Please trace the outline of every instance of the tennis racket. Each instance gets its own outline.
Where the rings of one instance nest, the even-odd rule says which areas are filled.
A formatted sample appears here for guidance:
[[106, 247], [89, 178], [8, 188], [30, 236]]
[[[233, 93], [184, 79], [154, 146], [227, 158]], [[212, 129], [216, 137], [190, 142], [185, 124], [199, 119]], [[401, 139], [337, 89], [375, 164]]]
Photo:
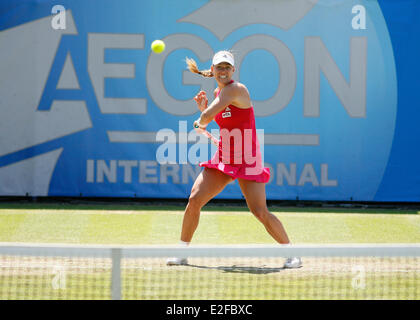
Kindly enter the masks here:
[[195, 129], [198, 133], [202, 134], [208, 138], [215, 146], [218, 146], [219, 144], [219, 140], [211, 134], [211, 133], [204, 129], [199, 128], [195, 128]]

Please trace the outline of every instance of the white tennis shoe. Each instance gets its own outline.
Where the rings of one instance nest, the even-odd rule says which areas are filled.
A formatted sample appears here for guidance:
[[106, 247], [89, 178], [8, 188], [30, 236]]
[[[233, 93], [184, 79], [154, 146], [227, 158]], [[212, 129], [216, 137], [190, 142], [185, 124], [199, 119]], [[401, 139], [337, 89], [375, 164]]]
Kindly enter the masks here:
[[176, 258], [171, 258], [167, 259], [166, 265], [167, 264], [169, 266], [183, 265], [187, 265], [188, 263], [187, 258], [180, 258], [174, 257]]
[[283, 268], [289, 269], [298, 268], [302, 267], [302, 263], [301, 258], [297, 257], [290, 257], [292, 258], [288, 258], [284, 264]]

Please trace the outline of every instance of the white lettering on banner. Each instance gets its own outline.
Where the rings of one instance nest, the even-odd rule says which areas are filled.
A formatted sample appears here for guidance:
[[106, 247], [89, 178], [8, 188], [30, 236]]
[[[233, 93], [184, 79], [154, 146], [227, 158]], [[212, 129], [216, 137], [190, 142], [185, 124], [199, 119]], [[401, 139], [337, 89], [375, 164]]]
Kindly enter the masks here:
[[165, 142], [157, 148], [156, 155], [156, 160], [161, 164], [176, 164], [177, 144], [177, 137], [175, 132], [171, 129], [162, 129], [157, 132], [156, 137], [156, 142]]
[[338, 185], [337, 180], [329, 180], [328, 177], [328, 164], [321, 164], [321, 186], [335, 187]]
[[295, 186], [296, 184], [296, 163], [292, 163], [291, 162], [289, 171], [286, 167], [286, 164], [282, 163], [278, 163], [277, 166], [277, 182], [276, 180], [277, 185], [284, 185], [284, 177], [287, 181], [288, 186]]
[[191, 182], [196, 180], [202, 169], [198, 166], [193, 166], [189, 164], [186, 164], [182, 165], [182, 184], [187, 184]]
[[151, 183], [155, 184], [158, 183], [157, 172], [157, 167], [158, 163], [155, 161], [141, 161], [139, 162], [140, 166], [139, 182], [142, 183]]
[[108, 166], [106, 161], [104, 160], [98, 160], [97, 163], [97, 181], [101, 183], [105, 181], [105, 176], [108, 181], [109, 182], [113, 183], [117, 182], [117, 170], [116, 172], [117, 165], [116, 167], [117, 161], [115, 160], [111, 160], [109, 166]]
[[65, 30], [66, 28], [66, 14], [65, 7], [61, 5], [56, 5], [52, 7], [51, 13], [56, 15], [52, 17], [51, 24], [51, 25], [54, 30]]
[[86, 182], [91, 183], [95, 182], [94, 181], [94, 169], [95, 161], [93, 160], [87, 160], [87, 171]]
[[254, 50], [262, 48], [273, 56], [276, 60], [278, 64], [278, 71], [280, 75], [279, 82], [277, 89], [273, 96], [263, 101], [257, 101], [253, 102], [255, 106], [255, 116], [269, 116], [277, 113], [283, 110], [289, 103], [295, 92], [297, 77], [297, 69], [295, 60], [291, 51], [283, 41], [274, 37], [262, 34], [258, 34], [247, 37], [238, 41], [231, 50], [236, 53], [235, 58], [235, 62], [236, 68], [235, 77], [239, 79], [240, 78], [241, 66], [242, 62], [247, 55]]
[[298, 182], [298, 186], [303, 186], [308, 182], [312, 184], [314, 186], [319, 186], [319, 183], [314, 169], [312, 164], [305, 164], [301, 174], [300, 178]]
[[132, 168], [137, 166], [137, 161], [135, 160], [122, 160], [118, 161], [118, 163], [119, 166], [124, 168], [124, 183], [131, 183], [132, 181]]
[[[306, 37], [304, 47], [305, 58], [304, 71], [304, 117], [319, 117], [321, 71], [326, 76], [331, 87], [338, 97], [350, 117], [365, 117], [366, 111], [367, 37], [350, 37], [350, 83], [346, 81], [341, 71], [320, 37]], [[101, 112], [117, 114], [147, 114], [147, 100], [143, 98], [107, 98], [105, 92], [105, 78], [135, 78], [135, 64], [128, 64], [104, 63], [105, 49], [144, 49], [144, 34], [104, 34], [88, 33], [88, 70]], [[279, 71], [282, 75], [275, 94], [266, 100], [254, 101], [256, 116], [267, 116], [275, 114], [283, 110], [289, 103], [294, 96], [297, 79], [297, 69], [293, 54], [284, 42], [271, 36], [261, 34], [247, 37], [238, 41], [232, 48], [236, 53], [237, 69], [235, 77], [239, 79], [241, 63], [248, 54], [256, 49], [262, 48], [272, 54], [278, 63]], [[148, 92], [156, 105], [165, 112], [173, 115], [184, 116], [195, 114], [197, 110], [193, 98], [188, 101], [176, 99], [169, 94], [164, 85], [163, 70], [166, 60], [173, 51], [180, 49], [190, 49], [204, 61], [210, 59], [213, 53], [212, 48], [202, 39], [196, 36], [187, 34], [172, 34], [163, 39], [170, 50], [164, 51], [161, 55], [151, 54], [147, 63], [146, 72], [146, 80]], [[199, 85], [201, 90], [212, 92], [215, 84], [185, 71], [183, 75], [183, 85]], [[224, 115], [229, 117], [229, 112]]]
[[305, 37], [305, 44], [304, 94], [304, 117], [320, 117], [320, 96], [321, 72], [324, 74], [343, 106], [349, 116], [353, 118], [366, 118], [366, 94], [367, 60], [367, 37], [351, 37], [350, 42], [350, 59], [349, 82], [347, 82], [343, 74], [330, 54], [320, 37]]
[[[137, 180], [141, 183], [158, 183], [165, 184], [171, 181], [173, 184], [188, 184], [195, 180], [201, 171], [201, 167], [188, 164], [181, 165], [177, 164], [160, 164], [155, 161], [151, 161], [143, 160], [139, 161], [135, 160], [97, 160], [87, 159], [86, 176], [86, 183], [117, 183], [121, 182], [128, 184], [136, 181]], [[136, 173], [138, 175], [138, 179], [133, 178]], [[96, 181], [95, 178], [95, 171], [96, 173]], [[158, 173], [158, 167], [159, 169], [159, 176]], [[117, 169], [122, 168], [122, 170]]]
[[147, 105], [146, 99], [120, 97], [122, 98], [107, 98], [105, 92], [105, 78], [135, 78], [135, 65], [122, 63], [105, 63], [105, 49], [144, 49], [144, 34], [106, 34], [88, 33], [88, 70], [101, 112], [107, 114], [145, 114]]
[[[290, 163], [288, 170], [286, 163], [277, 163], [277, 176], [276, 185], [284, 185], [284, 178], [287, 182], [287, 185], [292, 186], [303, 186], [307, 183], [311, 183], [314, 187], [318, 186], [325, 187], [334, 187], [338, 186], [337, 180], [330, 180], [328, 177], [328, 164], [321, 164], [320, 168], [321, 174], [321, 179], [319, 179], [314, 169], [314, 165], [309, 163], [305, 164], [302, 170], [299, 175], [299, 180], [297, 180], [298, 175], [296, 163]], [[298, 183], [295, 182], [298, 181]]]
[[75, 71], [73, 60], [69, 51], [66, 56], [66, 59], [57, 84], [57, 89], [69, 89], [80, 90], [81, 88], [76, 74]]
[[167, 164], [165, 165], [161, 165], [160, 168], [160, 174], [161, 180], [160, 178], [160, 183], [167, 184], [168, 182], [168, 177], [172, 178], [172, 183], [175, 184], [180, 184], [180, 180], [179, 173], [180, 167], [179, 165], [171, 164]]
[[353, 17], [352, 22], [352, 27], [354, 30], [358, 30], [362, 29], [365, 30], [366, 28], [366, 10], [364, 6], [362, 5], [355, 5], [352, 9], [352, 13], [355, 14], [357, 14]]
[[[332, 89], [336, 94], [350, 117], [365, 117], [366, 111], [367, 37], [350, 37], [350, 82], [348, 83], [328, 50], [323, 43], [320, 37], [306, 37], [304, 49], [305, 56], [304, 73], [304, 117], [319, 117], [321, 71], [326, 76]], [[236, 71], [234, 77], [238, 79], [240, 75], [242, 61], [251, 52], [257, 49], [264, 49], [273, 55], [279, 66], [278, 72], [282, 75], [275, 94], [266, 100], [254, 101], [255, 116], [267, 116], [275, 114], [283, 110], [289, 103], [294, 96], [297, 79], [297, 68], [293, 54], [284, 42], [274, 37], [262, 34], [247, 37], [238, 41], [231, 49], [236, 53]], [[163, 39], [171, 49], [160, 55], [153, 54], [149, 56], [146, 73], [146, 80], [149, 93], [157, 106], [169, 114], [183, 116], [195, 114], [197, 110], [195, 102], [191, 99], [187, 101], [174, 99], [164, 87], [163, 70], [166, 60], [173, 51], [183, 48], [190, 49], [204, 61], [211, 58], [212, 50], [201, 38], [186, 34], [174, 34]], [[202, 90], [212, 93], [214, 83], [185, 71], [183, 77], [183, 85], [200, 85]]]
[[[86, 183], [122, 183], [129, 184], [137, 181], [143, 184], [189, 184], [194, 182], [202, 170], [198, 165], [186, 164], [161, 164], [156, 161], [144, 160], [99, 160], [88, 159], [86, 169]], [[270, 168], [271, 174], [269, 185], [275, 180], [275, 184], [281, 186], [285, 185], [303, 187], [309, 183], [314, 187], [338, 187], [338, 180], [329, 178], [329, 168], [328, 164], [324, 163], [319, 166], [319, 170], [315, 170], [316, 166], [312, 163], [308, 163], [304, 165], [301, 171], [298, 171], [296, 163], [277, 163], [275, 172], [273, 166], [265, 162], [265, 166]], [[320, 172], [319, 176], [316, 172]]]

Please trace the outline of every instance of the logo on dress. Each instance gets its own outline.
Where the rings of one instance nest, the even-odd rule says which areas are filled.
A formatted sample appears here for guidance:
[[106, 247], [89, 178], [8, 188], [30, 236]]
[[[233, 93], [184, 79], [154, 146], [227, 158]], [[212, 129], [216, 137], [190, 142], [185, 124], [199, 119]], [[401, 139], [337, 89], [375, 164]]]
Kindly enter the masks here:
[[222, 118], [226, 118], [231, 117], [231, 113], [230, 110], [232, 110], [228, 107], [227, 106], [224, 113], [222, 113]]

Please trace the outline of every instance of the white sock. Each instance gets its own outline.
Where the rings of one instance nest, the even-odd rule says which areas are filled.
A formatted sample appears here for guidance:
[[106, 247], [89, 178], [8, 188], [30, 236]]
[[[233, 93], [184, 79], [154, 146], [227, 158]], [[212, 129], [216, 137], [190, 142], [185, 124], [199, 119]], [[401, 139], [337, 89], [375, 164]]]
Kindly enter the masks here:
[[185, 247], [189, 246], [190, 243], [189, 242], [185, 242], [181, 240], [179, 244], [180, 244], [181, 247]]

